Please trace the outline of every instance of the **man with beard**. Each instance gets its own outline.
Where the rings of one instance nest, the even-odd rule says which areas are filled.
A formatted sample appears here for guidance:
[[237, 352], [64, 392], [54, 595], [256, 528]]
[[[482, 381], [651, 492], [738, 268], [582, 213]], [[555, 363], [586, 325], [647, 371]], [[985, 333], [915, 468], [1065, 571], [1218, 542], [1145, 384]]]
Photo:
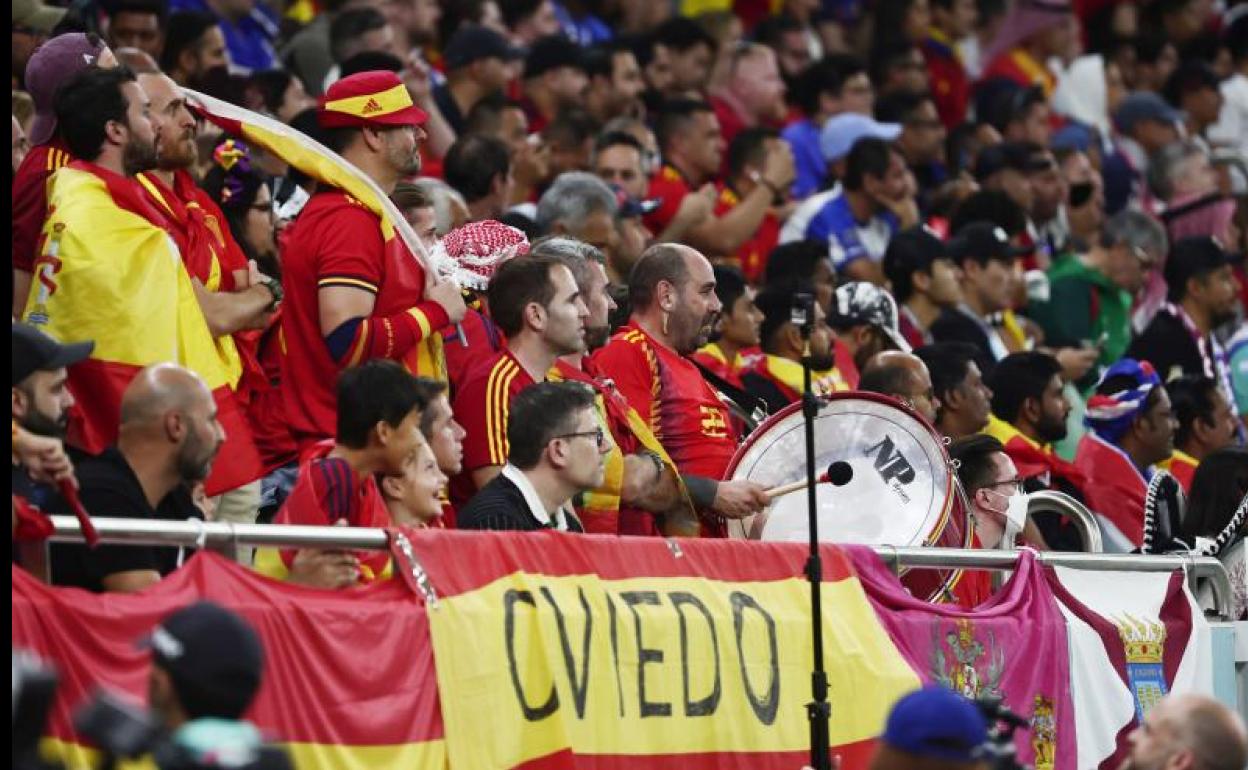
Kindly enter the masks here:
[[1174, 245], [1163, 270], [1168, 288], [1168, 300], [1142, 333], [1136, 337], [1127, 351], [1128, 356], [1149, 361], [1165, 381], [1178, 373], [1203, 375], [1215, 379], [1229, 401], [1234, 399], [1226, 351], [1213, 333], [1214, 329], [1234, 319], [1238, 293], [1233, 267], [1235, 259], [1212, 237], [1183, 238]]
[[[139, 74], [138, 81], [151, 101], [150, 117], [156, 133], [157, 167], [136, 177], [166, 220], [167, 228], [176, 241], [209, 329], [216, 339], [216, 347], [227, 367], [240, 367], [240, 359], [249, 376], [242, 376], [232, 385], [243, 404], [249, 400], [254, 376], [261, 376], [253, 344], [233, 335], [248, 330], [265, 330], [281, 296], [280, 283], [257, 272], [235, 240], [219, 206], [194, 180], [188, 170], [196, 163], [195, 121], [188, 109], [181, 88], [163, 73]], [[250, 507], [251, 515], [242, 521], [254, 521], [258, 485], [243, 507]], [[257, 478], [263, 470], [258, 462], [252, 472]], [[245, 433], [233, 438], [250, 440]], [[255, 480], [239, 478], [240, 484]]]
[[[769, 285], [755, 297], [754, 303], [764, 316], [758, 334], [763, 355], [755, 360], [742, 375], [743, 384], [749, 393], [765, 402], [769, 413], [774, 414], [801, 398], [804, 385], [802, 363], [804, 342], [800, 328], [791, 321], [796, 294], [814, 295], [809, 283], [798, 281]], [[812, 301], [814, 316], [809, 336], [813, 391], [818, 395], [850, 389], [835, 365], [833, 332], [827, 325], [823, 309]]]
[[[120, 518], [181, 521], [190, 518], [202, 518], [191, 499], [189, 485], [206, 480], [225, 436], [211, 391], [197, 374], [174, 364], [158, 364], [144, 369], [132, 381], [122, 397], [120, 434], [116, 445], [80, 462], [77, 469], [81, 501], [87, 510]], [[183, 556], [180, 548], [145, 546], [112, 546], [94, 549], [81, 545], [54, 546], [51, 553], [53, 583], [76, 586], [97, 592], [133, 593], [149, 587], [180, 565]]]
[[75, 160], [57, 172], [49, 196], [49, 211], [34, 283], [24, 313], [27, 321], [54, 337], [67, 342], [91, 339], [97, 343], [92, 357], [69, 371], [69, 383], [81, 406], [70, 420], [68, 442], [94, 455], [115, 442], [124, 388], [143, 367], [172, 360], [200, 375], [220, 402], [223, 422], [232, 435], [225, 458], [204, 487], [213, 496], [253, 479], [246, 462], [255, 455], [229, 386], [238, 376], [222, 359], [206, 323], [161, 212], [152, 203], [133, 176], [156, 166], [155, 140], [147, 96], [128, 69], [87, 69], [64, 85], [56, 96], [56, 122]]
[[605, 255], [592, 245], [566, 237], [556, 236], [536, 243], [532, 254], [556, 258], [571, 271], [589, 312], [585, 330], [586, 350], [561, 356], [548, 374], [548, 379], [578, 381], [593, 387], [599, 421], [610, 433], [613, 440], [604, 457], [606, 473], [601, 483], [585, 495], [577, 510], [586, 531], [636, 535], [655, 535], [685, 526], [696, 529], [696, 520], [687, 521], [687, 511], [682, 509], [676, 468], [648, 427], [610, 380], [599, 378], [585, 354], [603, 347], [610, 335], [609, 315], [617, 307], [608, 290]]
[[35, 114], [29, 130], [30, 150], [15, 171], [12, 184], [13, 266], [13, 316], [20, 316], [29, 292], [40, 232], [47, 217], [49, 180], [54, 172], [72, 160], [69, 149], [57, 129], [54, 104], [57, 91], [76, 74], [91, 66], [114, 67], [117, 63], [114, 53], [94, 34], [69, 33], [54, 38], [36, 49], [25, 70], [26, 88], [34, 102]]
[[[31, 326], [14, 322], [12, 327], [12, 417], [17, 426], [34, 435], [64, 441], [69, 420], [69, 410], [74, 406], [74, 398], [67, 385], [67, 367], [87, 358], [95, 347], [91, 341], [62, 345]], [[64, 506], [53, 486], [35, 481], [24, 466], [15, 464], [12, 468], [12, 492], [41, 509]]]
[[[341, 370], [373, 358], [397, 359], [415, 374], [445, 379], [441, 330], [462, 319], [467, 308], [457, 285], [427, 275], [420, 262], [394, 234], [390, 225], [343, 190], [325, 186], [313, 195], [286, 233], [283, 254], [284, 307], [281, 326], [287, 353], [281, 360], [284, 401], [294, 437], [304, 446], [334, 436], [336, 415], [334, 384]], [[419, 172], [424, 113], [414, 106], [405, 86], [395, 73], [380, 71], [355, 74], [334, 83], [321, 100], [317, 115], [329, 147], [366, 174], [388, 196], [401, 179]]]
[[451, 484], [452, 501], [458, 508], [497, 475], [508, 460], [507, 422], [511, 400], [529, 385], [545, 381], [558, 356], [583, 352], [589, 311], [571, 272], [558, 260], [549, 256], [523, 256], [504, 263], [490, 281], [487, 297], [491, 317], [507, 339], [501, 350], [469, 370], [453, 401], [455, 417], [465, 429], [463, 471]]
[[633, 306], [631, 319], [592, 359], [602, 375], [613, 380], [640, 417], [647, 422], [680, 471], [691, 500], [700, 515], [702, 536], [721, 537], [726, 536], [725, 518], [739, 518], [761, 511], [768, 503], [762, 486], [744, 480], [722, 481], [739, 441], [726, 404], [704, 379], [695, 365], [685, 357], [706, 343], [721, 305], [715, 293], [715, 277], [708, 259], [691, 247], [674, 244], [657, 244], [646, 250], [630, 275], [629, 295]]
[[1168, 395], [1155, 369], [1148, 362], [1125, 358], [1108, 369], [1088, 403], [1084, 422], [1090, 430], [1079, 441], [1074, 465], [1089, 479], [1085, 487], [1087, 504], [1097, 514], [1106, 552], [1129, 552], [1143, 543], [1144, 507], [1147, 485], [1155, 471], [1155, 465], [1172, 455], [1177, 424]]
[[620, 116], [638, 117], [644, 114], [644, 107], [640, 97], [646, 86], [635, 55], [627, 44], [617, 41], [604, 43], [589, 50], [585, 62], [590, 84], [585, 96], [585, 107], [600, 125]]
[[168, 20], [165, 35], [165, 45], [159, 61], [160, 68], [181, 86], [200, 87], [209, 79], [212, 72], [223, 72], [228, 65], [225, 37], [212, 14], [193, 11], [181, 11], [172, 14]]
[[536, 40], [524, 62], [522, 104], [529, 120], [530, 132], [541, 132], [563, 109], [580, 105], [584, 98], [588, 82], [584, 55], [580, 46], [560, 34]]
[[[1001, 360], [985, 380], [992, 393], [990, 421], [983, 432], [999, 440], [1017, 468], [1027, 492], [1050, 489], [1070, 495], [1081, 501], [1087, 500], [1087, 480], [1082, 471], [1056, 454], [1051, 446], [1067, 437], [1067, 420], [1071, 407], [1064, 394], [1060, 363], [1048, 353], [1030, 351], [1012, 354]], [[1070, 525], [1048, 515], [1037, 518], [1037, 522], [1046, 542], [1057, 550], [1079, 550], [1079, 537]]]

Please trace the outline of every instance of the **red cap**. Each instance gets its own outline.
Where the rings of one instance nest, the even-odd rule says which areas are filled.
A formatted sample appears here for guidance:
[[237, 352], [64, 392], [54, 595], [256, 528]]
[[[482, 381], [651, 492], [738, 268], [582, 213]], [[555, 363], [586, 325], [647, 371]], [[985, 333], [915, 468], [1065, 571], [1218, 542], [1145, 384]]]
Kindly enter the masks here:
[[318, 122], [323, 128], [353, 127], [416, 126], [425, 122], [427, 114], [415, 106], [405, 85], [395, 73], [388, 71], [372, 71], [355, 74], [334, 82], [318, 101]]

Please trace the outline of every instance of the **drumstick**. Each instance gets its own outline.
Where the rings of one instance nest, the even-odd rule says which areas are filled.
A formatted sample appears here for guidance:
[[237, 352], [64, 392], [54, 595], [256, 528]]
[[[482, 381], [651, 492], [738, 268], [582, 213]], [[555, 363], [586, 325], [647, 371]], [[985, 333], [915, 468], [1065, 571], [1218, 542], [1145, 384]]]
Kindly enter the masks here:
[[[816, 483], [831, 483], [835, 486], [842, 486], [852, 479], [853, 472], [851, 467], [847, 462], [837, 461], [830, 464], [825, 472], [816, 479]], [[796, 491], [806, 488], [809, 483], [804, 479], [768, 489], [764, 493], [768, 500]]]
[[99, 536], [93, 524], [89, 515], [79, 500], [78, 491], [71, 480], [62, 480], [59, 484], [59, 491], [78, 520], [81, 532], [88, 546], [93, 548], [99, 540]]

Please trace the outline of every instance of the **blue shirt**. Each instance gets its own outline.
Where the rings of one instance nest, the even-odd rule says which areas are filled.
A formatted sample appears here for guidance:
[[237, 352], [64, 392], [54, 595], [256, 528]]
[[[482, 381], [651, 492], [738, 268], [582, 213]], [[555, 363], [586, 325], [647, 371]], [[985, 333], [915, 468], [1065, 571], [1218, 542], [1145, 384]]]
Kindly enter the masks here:
[[854, 216], [843, 191], [829, 200], [809, 222], [805, 235], [806, 239], [828, 243], [830, 257], [839, 273], [852, 262], [864, 258], [876, 262], [881, 262], [891, 236], [899, 229], [898, 221], [892, 213], [886, 211], [876, 215], [866, 222], [858, 222]]
[[[223, 33], [232, 72], [236, 74], [247, 74], [254, 71], [280, 68], [279, 59], [272, 44], [279, 34], [278, 20], [264, 3], [256, 3], [249, 15], [236, 23], [217, 16], [219, 27]], [[170, 10], [204, 12], [216, 16], [204, 0], [170, 0]]]
[[796, 198], [804, 198], [818, 191], [821, 187], [827, 174], [827, 166], [820, 149], [820, 129], [811, 120], [803, 119], [788, 126], [781, 132], [781, 136], [790, 146], [794, 157], [796, 177], [791, 189], [792, 195]]
[[598, 17], [588, 13], [578, 20], [571, 15], [560, 2], [552, 2], [553, 10], [565, 34], [575, 42], [584, 47], [588, 47], [600, 43], [609, 41], [613, 39], [613, 31]]

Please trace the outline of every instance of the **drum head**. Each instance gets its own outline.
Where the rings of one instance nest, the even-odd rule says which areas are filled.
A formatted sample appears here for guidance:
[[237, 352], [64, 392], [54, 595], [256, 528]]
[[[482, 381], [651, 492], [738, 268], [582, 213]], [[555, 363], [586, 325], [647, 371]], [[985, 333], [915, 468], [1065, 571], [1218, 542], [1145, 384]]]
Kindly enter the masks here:
[[[815, 455], [818, 474], [824, 474], [831, 463], [842, 460], [852, 466], [853, 477], [845, 486], [817, 485], [819, 539], [827, 542], [906, 546], [934, 545], [963, 546], [968, 533], [965, 522], [952, 522], [952, 478], [945, 449], [938, 436], [919, 416], [892, 399], [865, 393], [835, 394], [824, 401], [815, 420]], [[729, 478], [746, 479], [771, 487], [805, 479], [805, 437], [800, 404], [795, 404], [766, 421], [740, 449], [729, 467]], [[803, 489], [776, 498], [769, 510], [754, 521], [737, 523], [735, 534], [773, 541], [808, 541], [807, 491]]]

